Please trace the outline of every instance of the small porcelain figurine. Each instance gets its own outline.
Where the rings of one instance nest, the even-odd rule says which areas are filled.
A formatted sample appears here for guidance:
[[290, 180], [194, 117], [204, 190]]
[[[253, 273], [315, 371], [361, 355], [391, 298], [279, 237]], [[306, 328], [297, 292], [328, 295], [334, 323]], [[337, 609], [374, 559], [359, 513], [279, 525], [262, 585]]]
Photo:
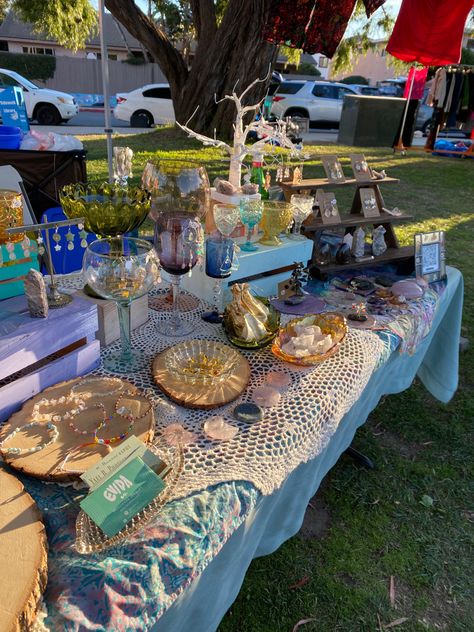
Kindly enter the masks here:
[[374, 229], [373, 233], [372, 250], [372, 254], [375, 256], [379, 256], [383, 254], [387, 250], [387, 246], [384, 237], [386, 231], [383, 226], [379, 226]]

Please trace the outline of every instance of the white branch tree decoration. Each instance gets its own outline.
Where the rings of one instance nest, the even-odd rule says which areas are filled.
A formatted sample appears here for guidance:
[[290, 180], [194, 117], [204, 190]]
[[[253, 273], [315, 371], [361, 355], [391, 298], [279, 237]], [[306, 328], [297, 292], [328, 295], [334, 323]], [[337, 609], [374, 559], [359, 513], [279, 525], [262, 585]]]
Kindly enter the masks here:
[[[191, 138], [195, 138], [207, 146], [219, 147], [225, 150], [230, 158], [229, 182], [239, 190], [241, 183], [242, 164], [247, 155], [256, 156], [265, 152], [265, 146], [270, 143], [276, 143], [280, 146], [290, 150], [290, 156], [300, 156], [300, 151], [287, 135], [287, 126], [285, 122], [279, 121], [275, 124], [266, 123], [262, 114], [259, 120], [254, 120], [244, 127], [244, 119], [245, 115], [252, 112], [254, 113], [261, 107], [263, 100], [253, 105], [243, 106], [242, 101], [251, 89], [258, 83], [266, 80], [267, 78], [254, 80], [239, 96], [235, 93], [236, 85], [231, 95], [227, 95], [215, 103], [230, 100], [234, 102], [237, 112], [233, 127], [234, 131], [233, 146], [223, 141], [194, 132], [188, 125], [196, 111], [192, 115], [185, 125], [177, 124]], [[255, 132], [259, 140], [250, 146], [245, 146], [250, 132]]]

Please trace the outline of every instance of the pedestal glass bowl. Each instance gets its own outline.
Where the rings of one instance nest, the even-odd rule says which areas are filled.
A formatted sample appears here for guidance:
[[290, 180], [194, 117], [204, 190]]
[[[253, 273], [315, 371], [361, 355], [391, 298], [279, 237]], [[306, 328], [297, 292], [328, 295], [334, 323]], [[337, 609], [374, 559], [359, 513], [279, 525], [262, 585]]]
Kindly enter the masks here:
[[150, 210], [150, 196], [148, 192], [136, 186], [123, 186], [117, 183], [110, 183], [106, 182], [98, 184], [77, 184], [65, 186], [60, 194], [60, 202], [66, 216], [70, 219], [78, 217], [85, 217], [84, 229], [101, 237], [113, 237], [127, 233], [139, 227], [146, 218]]
[[229, 379], [240, 360], [240, 354], [226, 345], [214, 341], [196, 339], [180, 343], [167, 350], [165, 357], [165, 365], [168, 372], [187, 383], [198, 386], [216, 386], [225, 380]]
[[173, 308], [168, 317], [160, 322], [157, 329], [163, 336], [182, 336], [192, 332], [195, 322], [182, 320], [179, 303], [181, 276], [191, 271], [202, 255], [203, 245], [203, 234], [201, 223], [209, 207], [210, 193], [209, 181], [205, 169], [197, 163], [180, 160], [164, 160], [159, 162], [147, 162], [142, 178], [142, 184], [151, 193], [152, 201], [150, 216], [155, 221], [154, 239], [155, 249], [159, 256], [162, 268], [169, 274], [173, 293]]
[[107, 370], [118, 373], [128, 373], [142, 367], [144, 363], [140, 353], [131, 348], [130, 307], [133, 300], [147, 293], [159, 279], [159, 260], [151, 244], [143, 240], [123, 237], [97, 240], [88, 245], [84, 256], [83, 265], [84, 279], [99, 296], [116, 301], [118, 312], [122, 347], [120, 353], [111, 355], [105, 358], [103, 364]]
[[247, 252], [252, 252], [258, 250], [258, 246], [257, 246], [251, 242], [251, 238], [253, 227], [262, 220], [263, 208], [263, 202], [260, 200], [254, 200], [248, 197], [243, 197], [240, 202], [240, 215], [242, 223], [248, 226], [247, 241], [239, 247], [241, 250]]
[[264, 202], [264, 210], [262, 220], [260, 225], [264, 232], [263, 236], [259, 241], [260, 244], [271, 246], [280, 246], [282, 243], [278, 236], [288, 225], [291, 222], [292, 214], [291, 204], [285, 202], [271, 201]]
[[311, 196], [300, 194], [292, 194], [290, 201], [294, 223], [293, 233], [288, 235], [290, 238], [296, 240], [302, 240], [306, 239], [301, 234], [301, 226], [303, 222], [312, 212], [314, 202], [314, 198]]

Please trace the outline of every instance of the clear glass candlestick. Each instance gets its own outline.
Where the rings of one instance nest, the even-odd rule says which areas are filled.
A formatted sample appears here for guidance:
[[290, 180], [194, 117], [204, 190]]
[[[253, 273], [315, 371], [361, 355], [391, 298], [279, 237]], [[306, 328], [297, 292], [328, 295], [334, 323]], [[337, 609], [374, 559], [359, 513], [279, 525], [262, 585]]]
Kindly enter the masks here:
[[146, 362], [140, 352], [132, 348], [131, 341], [130, 307], [133, 300], [147, 293], [160, 278], [159, 269], [159, 260], [151, 244], [144, 240], [122, 237], [97, 240], [88, 245], [84, 256], [83, 267], [83, 273], [85, 280], [94, 291], [103, 298], [113, 300], [117, 303], [121, 340], [121, 351], [106, 357], [103, 362], [105, 369], [116, 373], [128, 373], [141, 368]]

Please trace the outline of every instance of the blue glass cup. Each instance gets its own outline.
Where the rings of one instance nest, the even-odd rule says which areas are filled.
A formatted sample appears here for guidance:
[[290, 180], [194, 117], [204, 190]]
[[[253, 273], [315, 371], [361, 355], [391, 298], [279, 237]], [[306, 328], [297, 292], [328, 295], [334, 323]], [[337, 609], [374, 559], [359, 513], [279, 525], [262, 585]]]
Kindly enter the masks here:
[[213, 291], [214, 295], [213, 302], [213, 310], [206, 312], [201, 316], [206, 322], [217, 323], [222, 322], [223, 316], [220, 309], [221, 292], [222, 288], [221, 283], [223, 279], [230, 276], [233, 269], [234, 247], [234, 243], [232, 239], [219, 236], [213, 236], [206, 239], [206, 254], [205, 258], [206, 270], [206, 275], [216, 280], [215, 281]]

